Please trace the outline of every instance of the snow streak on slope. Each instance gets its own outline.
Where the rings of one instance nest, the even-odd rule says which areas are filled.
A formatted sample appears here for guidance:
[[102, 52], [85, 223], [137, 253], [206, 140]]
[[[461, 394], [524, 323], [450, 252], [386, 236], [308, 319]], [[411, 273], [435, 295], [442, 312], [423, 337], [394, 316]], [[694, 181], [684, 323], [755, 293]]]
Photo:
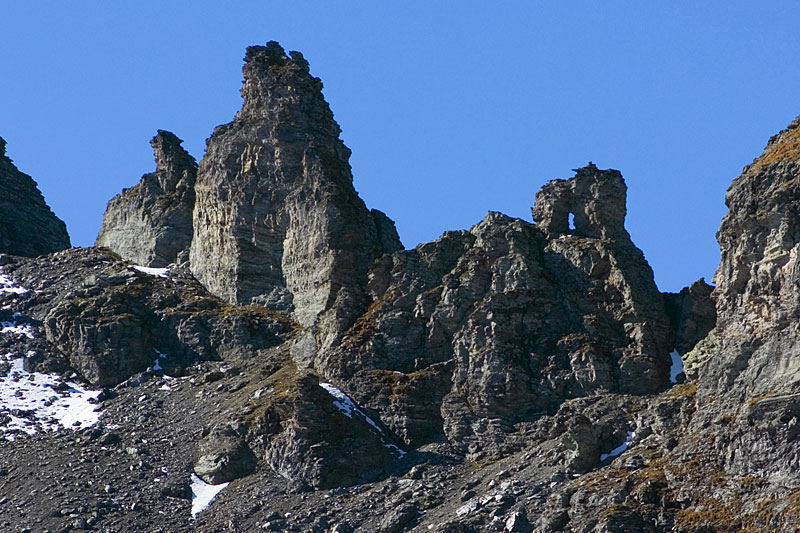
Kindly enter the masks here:
[[139, 265], [135, 265], [132, 267], [136, 270], [145, 274], [157, 277], [166, 278], [168, 277], [169, 268], [162, 268], [148, 267]]
[[28, 292], [28, 290], [15, 285], [8, 276], [0, 272], [0, 294], [8, 293], [19, 294], [23, 294]]
[[386, 448], [391, 450], [398, 455], [401, 459], [408, 453], [396, 445], [385, 442], [386, 436], [380, 426], [360, 409], [350, 397], [345, 394], [342, 390], [330, 383], [324, 382], [318, 385], [324, 389], [333, 397], [335, 406], [348, 418], [352, 418], [353, 414], [357, 414], [375, 429], [380, 434]]
[[620, 445], [609, 452], [601, 454], [600, 459], [601, 462], [607, 459], [617, 457], [627, 450], [632, 441], [635, 436], [635, 433], [631, 431], [628, 431], [625, 442]]

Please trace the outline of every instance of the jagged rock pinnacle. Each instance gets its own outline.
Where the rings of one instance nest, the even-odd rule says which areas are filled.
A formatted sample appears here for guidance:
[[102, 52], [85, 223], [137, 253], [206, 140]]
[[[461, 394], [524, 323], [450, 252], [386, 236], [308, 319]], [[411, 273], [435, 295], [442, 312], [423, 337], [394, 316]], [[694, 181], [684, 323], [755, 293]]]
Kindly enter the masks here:
[[322, 93], [322, 82], [310, 75], [307, 61], [297, 51], [287, 55], [277, 42], [262, 46], [249, 47], [244, 62], [243, 106], [232, 123], [218, 127], [207, 143], [207, 152], [199, 167], [190, 263], [193, 274], [215, 294], [234, 304], [259, 303], [280, 311], [291, 312], [300, 323], [310, 328], [309, 347], [327, 343], [349, 326], [367, 303], [365, 292], [367, 269], [374, 258], [402, 247], [393, 226], [383, 214], [370, 212], [353, 188], [348, 149], [339, 138], [340, 130]]
[[[181, 180], [187, 172], [191, 174], [196, 172], [197, 162], [181, 145], [183, 141], [169, 131], [158, 130], [157, 135], [149, 142], [153, 148], [157, 166], [156, 173], [160, 185], [165, 192], [174, 192]], [[193, 185], [193, 180], [190, 181], [187, 186]]]
[[155, 172], [143, 176], [140, 183], [116, 196], [109, 202], [95, 246], [109, 248], [124, 258], [141, 265], [162, 267], [174, 262], [181, 262], [187, 260], [192, 234], [192, 212], [194, 207], [197, 166], [196, 160], [183, 149], [181, 140], [171, 132], [160, 130], [151, 141], [157, 166]]

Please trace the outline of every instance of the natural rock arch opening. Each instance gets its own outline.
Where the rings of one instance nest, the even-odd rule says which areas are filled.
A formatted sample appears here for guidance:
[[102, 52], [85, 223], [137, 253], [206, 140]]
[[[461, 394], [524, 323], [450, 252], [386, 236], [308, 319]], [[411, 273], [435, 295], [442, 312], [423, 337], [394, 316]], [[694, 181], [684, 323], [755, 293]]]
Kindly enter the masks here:
[[549, 235], [555, 235], [573, 233], [587, 237], [606, 239], [630, 239], [624, 227], [627, 189], [620, 172], [615, 170], [600, 170], [594, 164], [590, 163], [585, 167], [576, 170], [576, 175], [568, 180], [554, 180], [543, 186], [537, 194], [532, 212], [533, 218], [539, 228]]

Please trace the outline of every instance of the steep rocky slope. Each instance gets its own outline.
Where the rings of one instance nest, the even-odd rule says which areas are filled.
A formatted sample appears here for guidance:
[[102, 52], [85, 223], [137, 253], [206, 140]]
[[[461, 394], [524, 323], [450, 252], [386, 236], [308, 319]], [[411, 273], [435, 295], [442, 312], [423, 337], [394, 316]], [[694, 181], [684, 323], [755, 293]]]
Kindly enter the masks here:
[[[0, 393], [10, 390], [15, 402], [0, 406], [0, 526], [9, 531], [254, 531], [617, 532], [800, 531], [800, 486], [797, 479], [797, 277], [798, 122], [771, 140], [765, 152], [732, 184], [718, 237], [723, 255], [713, 288], [701, 280], [677, 294], [659, 294], [646, 260], [625, 229], [626, 186], [621, 173], [589, 165], [544, 186], [535, 197], [531, 222], [491, 213], [469, 230], [446, 233], [436, 241], [403, 251], [389, 218], [364, 206], [355, 191], [338, 127], [303, 57], [272, 44], [247, 50], [242, 109], [232, 123], [216, 129], [193, 184], [194, 161], [166, 131], [154, 138], [158, 170], [110, 203], [98, 249], [68, 250], [33, 259], [0, 254]], [[88, 398], [80, 417], [59, 415], [60, 406]], [[206, 509], [200, 497], [219, 492]]]
[[47, 205], [34, 180], [29, 176], [19, 171], [6, 154], [6, 141], [0, 138], [0, 199], [0, 252], [22, 256], [36, 256], [70, 248], [70, 240], [64, 223], [58, 219]]

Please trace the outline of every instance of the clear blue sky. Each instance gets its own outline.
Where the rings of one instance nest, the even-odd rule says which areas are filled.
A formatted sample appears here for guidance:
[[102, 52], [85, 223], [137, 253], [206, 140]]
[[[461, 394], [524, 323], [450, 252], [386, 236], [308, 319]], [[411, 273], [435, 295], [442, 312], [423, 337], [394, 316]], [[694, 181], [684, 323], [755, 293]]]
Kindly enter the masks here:
[[75, 246], [93, 244], [107, 200], [155, 168], [148, 140], [160, 129], [172, 130], [199, 161], [213, 127], [230, 121], [240, 106], [241, 65], [246, 46], [277, 39], [286, 49], [302, 51], [325, 86], [324, 91], [351, 150], [356, 187], [368, 205], [391, 215], [407, 248], [438, 237], [445, 230], [470, 228], [491, 209], [528, 220], [537, 188], [550, 179], [568, 177], [587, 162], [621, 170], [629, 186], [627, 229], [653, 266], [660, 289], [676, 291], [703, 275], [709, 282], [720, 256], [714, 236], [725, 210], [724, 194], [732, 179], [761, 151], [770, 136], [786, 126], [800, 111], [800, 40], [797, 33], [800, 5], [787, 1], [636, 2], [336, 1], [159, 1], [124, 2], [8, 2], [0, 18], [0, 135], [8, 141], [8, 152], [20, 169], [34, 177], [56, 213], [66, 221]]

